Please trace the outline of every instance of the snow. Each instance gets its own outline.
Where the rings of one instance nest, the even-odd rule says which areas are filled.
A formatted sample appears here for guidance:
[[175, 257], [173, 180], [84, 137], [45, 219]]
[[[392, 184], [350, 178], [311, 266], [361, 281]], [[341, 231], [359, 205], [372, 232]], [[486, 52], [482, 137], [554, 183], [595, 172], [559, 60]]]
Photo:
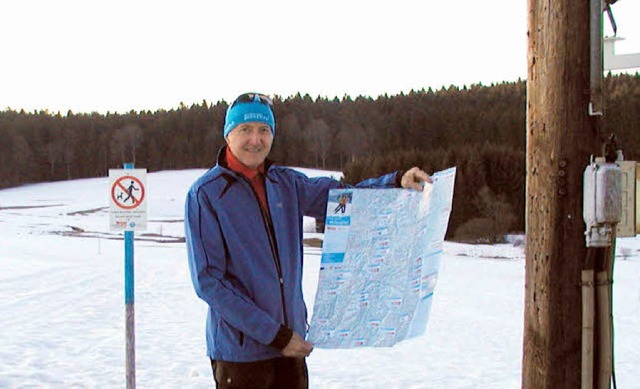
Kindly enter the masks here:
[[[122, 234], [108, 231], [108, 177], [28, 185], [0, 191], [0, 388], [108, 388], [125, 386], [124, 249]], [[347, 350], [315, 350], [308, 359], [311, 388], [519, 388], [521, 384], [525, 252], [520, 238], [507, 245], [466, 245], [447, 242], [426, 334], [389, 348], [366, 348]], [[212, 388], [211, 369], [205, 354], [204, 330], [206, 306], [194, 293], [189, 276], [182, 223], [184, 198], [188, 187], [204, 170], [154, 172], [147, 176], [149, 230], [135, 235], [135, 272], [136, 383], [139, 388]], [[618, 388], [636, 388], [640, 357], [640, 238], [619, 238], [614, 280], [615, 366]], [[304, 294], [310, 311], [313, 307], [320, 260], [320, 249], [308, 246], [305, 250]], [[312, 232], [313, 220], [305, 220], [306, 237], [321, 236]], [[339, 172], [321, 172], [305, 169], [306, 174], [340, 176]]]

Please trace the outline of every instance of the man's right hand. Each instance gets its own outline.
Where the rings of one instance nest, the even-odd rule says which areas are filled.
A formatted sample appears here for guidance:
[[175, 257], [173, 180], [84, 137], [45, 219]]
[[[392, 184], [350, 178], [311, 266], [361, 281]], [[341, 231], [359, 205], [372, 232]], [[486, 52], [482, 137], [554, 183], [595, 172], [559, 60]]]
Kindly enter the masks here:
[[312, 352], [313, 348], [313, 344], [304, 340], [301, 336], [294, 332], [292, 337], [286, 347], [282, 350], [282, 354], [286, 357], [303, 358], [308, 356]]
[[429, 183], [433, 182], [430, 176], [425, 172], [421, 169], [417, 167], [413, 167], [404, 173], [401, 179], [401, 187], [409, 189], [413, 189], [419, 191], [423, 191], [423, 182]]

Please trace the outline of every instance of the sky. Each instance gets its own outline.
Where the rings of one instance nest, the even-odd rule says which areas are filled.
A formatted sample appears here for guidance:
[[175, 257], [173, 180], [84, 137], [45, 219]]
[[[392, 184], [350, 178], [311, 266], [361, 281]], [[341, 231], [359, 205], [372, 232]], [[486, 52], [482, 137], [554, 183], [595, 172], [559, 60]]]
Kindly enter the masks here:
[[[22, 0], [1, 3], [0, 34], [3, 38], [3, 59], [0, 65], [0, 109], [48, 110], [54, 112], [121, 112], [177, 108], [181, 104], [230, 101], [243, 92], [258, 91], [283, 97], [307, 93], [313, 97], [376, 96], [453, 85], [488, 84], [527, 78], [527, 0], [459, 1], [410, 0], [336, 0], [314, 1], [286, 0], [263, 1], [155, 0], [116, 0], [105, 2], [90, 0]], [[622, 0], [613, 5], [619, 35], [628, 39], [617, 46], [617, 53], [640, 52], [640, 3], [633, 0]], [[607, 21], [604, 35], [612, 35]]]
[[[119, 234], [109, 231], [108, 214], [109, 181], [106, 177], [28, 185], [0, 190], [0, 377], [0, 387], [13, 389], [102, 388], [125, 388], [124, 246]], [[370, 388], [516, 389], [521, 387], [525, 258], [523, 244], [471, 245], [446, 242], [425, 334], [387, 348], [315, 349], [308, 359], [311, 388]], [[147, 236], [137, 231], [134, 251], [135, 283], [136, 384], [138, 388], [212, 388], [211, 367], [205, 353], [205, 327], [206, 305], [195, 295], [189, 274], [185, 244], [175, 239], [183, 237], [183, 205], [188, 187], [204, 170], [154, 172], [147, 175], [148, 225]], [[618, 238], [613, 290], [615, 337], [615, 371], [618, 388], [637, 388], [640, 365], [640, 238]], [[303, 294], [312, 317], [320, 264], [320, 248], [304, 247]], [[314, 223], [305, 218], [305, 237], [319, 237], [308, 228]], [[304, 170], [309, 176], [330, 174], [326, 172]]]

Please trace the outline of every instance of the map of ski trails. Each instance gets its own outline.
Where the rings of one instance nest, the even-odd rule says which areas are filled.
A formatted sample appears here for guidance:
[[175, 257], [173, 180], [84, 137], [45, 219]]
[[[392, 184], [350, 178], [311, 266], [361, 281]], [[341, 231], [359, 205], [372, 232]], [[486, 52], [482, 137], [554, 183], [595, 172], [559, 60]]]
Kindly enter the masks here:
[[343, 189], [330, 191], [325, 223], [325, 230], [318, 284], [308, 340], [321, 348], [385, 347], [392, 346], [402, 340], [420, 335], [425, 332], [438, 274], [443, 244], [452, 204], [456, 167], [433, 173], [433, 184], [426, 184], [422, 192], [406, 189]]

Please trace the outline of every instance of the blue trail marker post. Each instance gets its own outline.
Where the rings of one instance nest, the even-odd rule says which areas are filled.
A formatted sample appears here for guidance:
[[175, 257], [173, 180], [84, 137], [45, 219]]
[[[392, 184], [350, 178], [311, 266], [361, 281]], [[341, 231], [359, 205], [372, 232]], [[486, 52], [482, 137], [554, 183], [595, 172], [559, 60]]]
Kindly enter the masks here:
[[111, 181], [110, 192], [110, 230], [115, 231], [124, 231], [124, 247], [125, 251], [124, 272], [125, 321], [126, 353], [126, 389], [135, 389], [135, 321], [134, 298], [134, 231], [146, 229], [147, 216], [146, 211], [146, 169], [134, 169], [133, 163], [124, 163], [124, 169], [110, 169], [109, 176]]
[[[124, 230], [125, 256], [124, 272], [125, 278], [125, 294], [126, 346], [126, 389], [135, 389], [135, 317], [134, 294], [134, 230]], [[127, 170], [135, 168], [133, 163], [125, 163], [123, 168]]]

